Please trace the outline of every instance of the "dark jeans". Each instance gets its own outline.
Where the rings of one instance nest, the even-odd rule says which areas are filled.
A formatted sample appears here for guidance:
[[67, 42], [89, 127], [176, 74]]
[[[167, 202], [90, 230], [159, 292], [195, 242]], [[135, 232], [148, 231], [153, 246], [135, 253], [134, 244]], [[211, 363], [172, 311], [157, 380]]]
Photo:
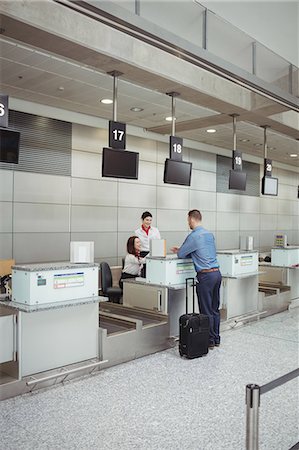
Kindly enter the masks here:
[[215, 272], [202, 273], [198, 273], [197, 276], [198, 283], [196, 283], [196, 289], [198, 300], [200, 313], [207, 315], [209, 317], [210, 327], [210, 344], [220, 344], [220, 336], [219, 332], [220, 324], [220, 314], [219, 310], [220, 298], [220, 289], [222, 278], [220, 271], [213, 271]]

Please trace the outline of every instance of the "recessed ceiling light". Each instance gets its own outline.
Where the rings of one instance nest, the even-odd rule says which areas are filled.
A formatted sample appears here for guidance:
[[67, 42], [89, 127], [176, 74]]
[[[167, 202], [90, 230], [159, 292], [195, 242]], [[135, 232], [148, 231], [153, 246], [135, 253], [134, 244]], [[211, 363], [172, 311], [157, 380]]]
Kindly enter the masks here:
[[254, 143], [254, 146], [258, 147], [263, 145], [264, 144], [258, 143]]
[[[167, 121], [172, 121], [173, 120], [172, 116], [169, 116], [164, 119]], [[173, 119], [176, 120], [176, 118]]]
[[101, 99], [100, 102], [104, 104], [112, 104], [113, 102], [113, 100], [112, 99], [104, 98], [105, 99]]
[[251, 140], [249, 139], [239, 139], [240, 142], [248, 142]]
[[207, 129], [206, 132], [209, 133], [215, 133], [216, 131], [216, 129]]
[[289, 156], [293, 158], [297, 157], [299, 155], [297, 154], [293, 153], [295, 154], [290, 154]]
[[133, 107], [129, 109], [133, 112], [140, 112], [144, 110], [143, 108], [139, 107]]
[[276, 147], [269, 147], [269, 150], [276, 150]]

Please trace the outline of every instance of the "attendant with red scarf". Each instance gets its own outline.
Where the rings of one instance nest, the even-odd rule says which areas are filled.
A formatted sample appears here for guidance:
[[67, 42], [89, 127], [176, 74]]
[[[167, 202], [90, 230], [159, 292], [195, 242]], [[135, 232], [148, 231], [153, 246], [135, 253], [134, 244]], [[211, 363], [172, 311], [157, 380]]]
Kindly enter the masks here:
[[142, 257], [144, 257], [149, 253], [150, 247], [150, 240], [155, 239], [161, 239], [160, 233], [158, 229], [154, 227], [151, 226], [152, 220], [152, 214], [148, 211], [144, 211], [141, 217], [142, 221], [141, 227], [139, 228], [135, 231], [135, 235], [140, 239], [141, 243], [141, 251], [140, 253]]

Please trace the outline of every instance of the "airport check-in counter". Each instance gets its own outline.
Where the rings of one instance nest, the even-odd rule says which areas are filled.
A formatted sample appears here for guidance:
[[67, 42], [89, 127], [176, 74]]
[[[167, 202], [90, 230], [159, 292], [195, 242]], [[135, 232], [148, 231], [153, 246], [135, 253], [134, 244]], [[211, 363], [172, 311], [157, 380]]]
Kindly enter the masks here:
[[29, 377], [33, 375], [99, 357], [98, 320], [98, 303], [104, 299], [98, 296], [98, 264], [51, 263], [47, 264], [15, 265], [12, 269], [12, 301], [1, 299], [0, 304], [0, 332], [1, 336], [0, 371], [13, 379], [20, 380], [24, 377]]
[[[186, 278], [195, 278], [196, 274], [193, 263], [191, 259], [180, 259], [175, 255], [168, 255], [165, 257], [147, 257], [146, 261], [146, 279], [141, 278], [124, 280], [123, 302], [124, 306], [146, 309], [168, 315], [169, 331], [170, 338], [179, 334], [179, 317], [186, 312], [185, 287], [185, 282]], [[192, 292], [190, 287], [189, 296], [188, 311], [192, 312]], [[195, 311], [198, 312], [198, 307], [197, 300], [195, 297]]]
[[261, 263], [260, 266], [265, 273], [262, 280], [271, 282], [279, 277], [281, 284], [290, 288], [290, 297], [291, 307], [299, 306], [299, 246], [288, 246], [286, 247], [276, 247], [271, 249], [271, 263]]
[[220, 307], [225, 313], [223, 319], [229, 320], [241, 316], [253, 314], [258, 312], [258, 252], [255, 251], [231, 250], [217, 251], [217, 259], [219, 263], [222, 276], [222, 282], [220, 294]]

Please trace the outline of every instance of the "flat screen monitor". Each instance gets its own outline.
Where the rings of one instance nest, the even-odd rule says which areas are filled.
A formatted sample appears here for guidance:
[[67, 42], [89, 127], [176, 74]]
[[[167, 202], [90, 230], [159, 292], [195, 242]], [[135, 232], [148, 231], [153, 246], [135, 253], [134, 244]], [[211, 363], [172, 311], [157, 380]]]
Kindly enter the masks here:
[[123, 150], [114, 149], [108, 148], [103, 148], [102, 163], [102, 177], [110, 177], [132, 179], [138, 179], [139, 157], [139, 153]]
[[9, 129], [0, 128], [0, 162], [18, 164], [19, 154], [19, 149], [20, 133]]
[[171, 159], [166, 159], [164, 169], [164, 183], [175, 184], [181, 185], [190, 186], [191, 182], [192, 163], [188, 162]]
[[229, 189], [241, 190], [245, 191], [246, 189], [246, 176], [247, 178], [246, 172], [235, 170], [230, 170], [229, 177]]
[[277, 196], [278, 194], [278, 178], [266, 176], [265, 175], [262, 179], [262, 194], [264, 195], [268, 195]]

